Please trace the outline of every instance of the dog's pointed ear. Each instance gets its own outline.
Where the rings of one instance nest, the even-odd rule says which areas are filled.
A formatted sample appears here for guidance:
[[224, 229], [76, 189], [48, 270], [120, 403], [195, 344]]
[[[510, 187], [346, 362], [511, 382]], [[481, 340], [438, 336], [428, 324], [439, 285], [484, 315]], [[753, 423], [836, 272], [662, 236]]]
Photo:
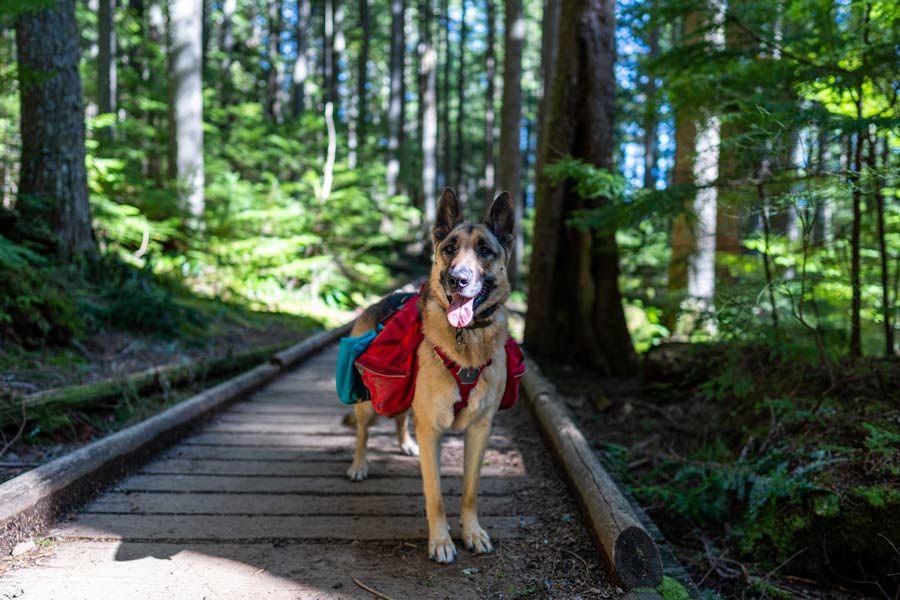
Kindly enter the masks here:
[[508, 253], [510, 252], [514, 241], [515, 215], [515, 210], [510, 195], [506, 192], [501, 192], [493, 201], [484, 222], [485, 225], [495, 236]]
[[463, 219], [459, 201], [453, 190], [448, 187], [443, 190], [441, 197], [438, 201], [436, 219], [432, 231], [433, 243], [436, 247]]

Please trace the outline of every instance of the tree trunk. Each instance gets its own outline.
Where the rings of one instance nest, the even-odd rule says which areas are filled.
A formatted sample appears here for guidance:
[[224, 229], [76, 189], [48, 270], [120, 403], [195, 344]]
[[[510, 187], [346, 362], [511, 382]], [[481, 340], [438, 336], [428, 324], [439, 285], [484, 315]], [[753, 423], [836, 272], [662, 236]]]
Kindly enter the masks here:
[[231, 90], [231, 76], [232, 54], [234, 50], [233, 23], [234, 15], [236, 11], [236, 0], [224, 0], [223, 5], [223, 21], [222, 28], [221, 49], [223, 56], [222, 69], [220, 85], [220, 93], [223, 106], [227, 106], [230, 103], [229, 98]]
[[[643, 187], [649, 190], [655, 189], [658, 176], [657, 164], [658, 156], [658, 120], [656, 77], [653, 73], [648, 73], [645, 94], [644, 123], [643, 122], [644, 138], [643, 142], [644, 148], [644, 164]], [[653, 60], [659, 56], [659, 30], [657, 26], [653, 26], [649, 35], [649, 58]]]
[[398, 194], [398, 181], [400, 170], [400, 142], [403, 125], [404, 104], [403, 91], [404, 62], [405, 48], [404, 37], [405, 15], [405, 0], [391, 0], [391, 26], [389, 82], [388, 133], [388, 158], [386, 179], [387, 183], [387, 194], [390, 196]]
[[202, 5], [194, 0], [173, 0], [169, 13], [169, 30], [171, 38], [169, 58], [170, 106], [170, 144], [169, 177], [177, 180], [184, 209], [189, 214], [192, 227], [200, 227], [204, 208], [203, 118], [201, 53], [202, 49]]
[[292, 114], [296, 119], [304, 112], [306, 99], [304, 87], [310, 71], [307, 53], [309, 41], [308, 31], [310, 26], [311, 6], [311, 0], [297, 0], [296, 10], [297, 14], [296, 34], [297, 54], [292, 73]]
[[[79, 66], [80, 53], [74, 0], [58, 0], [51, 7], [27, 12], [18, 16], [16, 23], [16, 40], [20, 94], [21, 166], [18, 192], [20, 212], [49, 219], [54, 232], [59, 237], [57, 250], [63, 261], [96, 254], [96, 243], [92, 229], [85, 163], [85, 137], [84, 114]], [[43, 202], [34, 202], [29, 197], [38, 197]]]
[[[626, 324], [618, 284], [618, 258], [614, 231], [584, 231], [565, 225], [573, 211], [600, 207], [609, 200], [580, 198], [570, 181], [552, 185], [546, 176], [539, 174], [534, 242], [529, 280], [529, 306], [526, 318], [525, 343], [535, 355], [587, 364], [605, 373], [623, 375], [634, 372], [636, 359]], [[601, 169], [611, 169], [614, 144], [615, 74], [615, 29], [614, 2], [610, 0], [571, 0], [562, 3], [556, 71], [549, 101], [542, 149], [544, 165], [568, 154]]]
[[465, 74], [465, 55], [467, 39], [467, 28], [466, 21], [467, 7], [466, 0], [461, 0], [460, 40], [458, 54], [459, 66], [457, 74], [457, 104], [456, 129], [455, 160], [453, 181], [459, 196], [465, 201], [468, 197], [463, 182], [463, 161], [465, 153], [464, 126], [465, 85], [466, 81]]
[[368, 110], [367, 98], [368, 76], [368, 68], [370, 49], [371, 25], [369, 10], [369, 0], [359, 0], [360, 24], [362, 36], [358, 67], [357, 96], [357, 136], [360, 141], [359, 146], [365, 145], [367, 132]]
[[[850, 354], [853, 358], [862, 356], [860, 311], [861, 307], [861, 274], [860, 251], [861, 229], [861, 180], [860, 182], [864, 137], [858, 131], [855, 135], [855, 141], [852, 170], [850, 174], [852, 209], [851, 248], [851, 321]], [[860, 85], [857, 100], [857, 115], [861, 120], [862, 114], [862, 90]]]
[[522, 258], [524, 250], [524, 242], [521, 225], [523, 220], [523, 202], [521, 186], [522, 164], [520, 139], [521, 133], [522, 93], [521, 88], [522, 62], [525, 28], [525, 24], [521, 0], [506, 0], [504, 20], [504, 81], [502, 99], [500, 147], [500, 187], [509, 193], [514, 203], [516, 223], [516, 238], [509, 266], [510, 279], [514, 286], [518, 284], [518, 277], [522, 270]]
[[443, 58], [438, 64], [443, 66], [440, 70], [440, 93], [438, 99], [438, 107], [440, 122], [440, 132], [439, 137], [442, 143], [442, 150], [440, 154], [440, 166], [439, 170], [442, 182], [445, 186], [450, 184], [450, 171], [452, 167], [450, 120], [450, 76], [452, 69], [452, 56], [449, 38], [450, 19], [449, 14], [449, 0], [442, 0], [441, 7], [441, 38], [440, 42]]
[[486, 76], [487, 81], [485, 123], [485, 175], [484, 179], [486, 194], [484, 209], [488, 209], [496, 191], [494, 145], [495, 111], [495, 88], [496, 66], [495, 37], [496, 22], [495, 5], [494, 0], [487, 0], [487, 21]]
[[[116, 0], [100, 0], [98, 15], [98, 44], [99, 48], [97, 69], [98, 75], [98, 106], [100, 114], [117, 113], [117, 67], [116, 63], [117, 49], [117, 40], [115, 24], [115, 16]], [[107, 132], [110, 139], [115, 136], [115, 127], [111, 125]]]
[[[687, 295], [684, 307], [696, 315], [711, 308], [715, 291], [715, 270], [717, 191], [713, 184], [718, 177], [718, 161], [720, 134], [718, 118], [701, 116], [693, 107], [675, 106], [676, 145], [672, 184], [675, 188], [696, 185], [697, 189], [685, 198], [685, 213], [676, 217], [673, 222], [672, 247], [669, 270], [669, 292], [677, 296]], [[684, 38], [690, 41], [699, 27], [699, 16], [694, 12], [685, 19]], [[664, 323], [670, 329], [675, 328], [677, 311], [673, 310], [666, 317]]]
[[559, 21], [560, 4], [559, 0], [545, 0], [543, 5], [541, 55], [541, 95], [538, 107], [537, 122], [537, 146], [535, 172], [535, 187], [537, 187], [537, 182], [543, 171], [543, 155], [541, 151], [545, 130], [547, 107], [552, 89], [555, 70]]
[[436, 211], [437, 145], [437, 83], [436, 79], [437, 53], [432, 44], [431, 25], [432, 7], [429, 0], [421, 0], [420, 10], [423, 14], [423, 42], [421, 50], [420, 77], [422, 81], [423, 96], [421, 100], [423, 105], [422, 136], [423, 162], [422, 179], [425, 225], [428, 230], [434, 222]]
[[336, 28], [335, 30], [337, 5], [340, 0], [324, 0], [324, 24], [323, 53], [324, 85], [325, 101], [333, 103], [336, 113], [337, 103], [337, 75], [336, 62], [337, 56], [335, 38]]
[[266, 84], [266, 97], [265, 114], [268, 119], [276, 122], [280, 121], [282, 112], [282, 91], [284, 71], [281, 58], [280, 39], [283, 26], [283, 0], [269, 0], [268, 11], [268, 21], [269, 31], [267, 51], [268, 66]]
[[889, 152], [889, 143], [884, 139], [883, 161], [881, 167], [882, 173], [877, 172], [877, 136], [874, 144], [870, 139], [868, 161], [873, 180], [873, 188], [877, 221], [877, 228], [880, 262], [880, 269], [882, 293], [882, 310], [885, 347], [885, 356], [894, 356], [894, 342], [890, 286], [889, 257], [886, 244], [885, 233], [885, 211], [883, 189], [887, 183], [883, 174], [887, 172]]

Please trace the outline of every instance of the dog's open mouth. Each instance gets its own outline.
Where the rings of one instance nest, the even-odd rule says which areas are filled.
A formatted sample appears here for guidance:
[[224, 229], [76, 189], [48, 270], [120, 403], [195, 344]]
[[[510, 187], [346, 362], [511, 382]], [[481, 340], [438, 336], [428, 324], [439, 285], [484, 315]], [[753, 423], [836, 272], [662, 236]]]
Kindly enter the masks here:
[[447, 312], [447, 318], [449, 323], [456, 328], [463, 328], [469, 326], [473, 321], [476, 308], [486, 299], [490, 291], [489, 286], [483, 285], [481, 290], [476, 296], [468, 297], [461, 294], [453, 294], [447, 297], [450, 303]]

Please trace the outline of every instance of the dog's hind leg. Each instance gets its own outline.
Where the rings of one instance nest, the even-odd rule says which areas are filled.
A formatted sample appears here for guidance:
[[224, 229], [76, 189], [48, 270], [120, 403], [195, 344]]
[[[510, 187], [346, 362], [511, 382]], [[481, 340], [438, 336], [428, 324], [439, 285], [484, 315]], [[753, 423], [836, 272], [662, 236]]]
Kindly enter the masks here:
[[368, 427], [376, 420], [378, 415], [374, 410], [370, 401], [354, 403], [354, 411], [356, 420], [357, 434], [353, 461], [347, 472], [348, 478], [352, 481], [364, 481], [367, 477], [367, 449]]
[[403, 454], [411, 456], [419, 456], [419, 448], [417, 444], [412, 438], [410, 434], [409, 423], [409, 414], [408, 411], [395, 418], [396, 429], [397, 431], [398, 443]]
[[489, 534], [479, 524], [477, 508], [477, 497], [480, 475], [480, 471], [491, 429], [491, 421], [488, 417], [467, 426], [465, 433], [463, 491], [461, 502], [460, 518], [463, 542], [467, 549], [473, 550], [477, 555], [492, 552], [493, 548]]

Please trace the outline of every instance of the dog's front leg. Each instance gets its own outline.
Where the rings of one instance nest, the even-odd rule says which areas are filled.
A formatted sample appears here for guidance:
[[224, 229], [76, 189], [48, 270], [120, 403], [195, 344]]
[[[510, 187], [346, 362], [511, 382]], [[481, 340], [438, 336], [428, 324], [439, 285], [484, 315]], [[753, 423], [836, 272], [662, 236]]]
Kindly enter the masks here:
[[481, 467], [491, 430], [491, 420], [486, 417], [477, 422], [470, 424], [465, 432], [463, 487], [460, 516], [463, 542], [466, 548], [472, 550], [478, 554], [488, 553], [494, 551], [489, 534], [480, 526], [478, 517], [477, 504], [477, 498]]
[[451, 538], [442, 497], [440, 474], [440, 455], [442, 431], [438, 431], [430, 424], [423, 423], [424, 419], [416, 421], [416, 430], [420, 452], [420, 461], [426, 505], [426, 513], [429, 530], [429, 558], [439, 563], [452, 563], [456, 557], [456, 548]]

